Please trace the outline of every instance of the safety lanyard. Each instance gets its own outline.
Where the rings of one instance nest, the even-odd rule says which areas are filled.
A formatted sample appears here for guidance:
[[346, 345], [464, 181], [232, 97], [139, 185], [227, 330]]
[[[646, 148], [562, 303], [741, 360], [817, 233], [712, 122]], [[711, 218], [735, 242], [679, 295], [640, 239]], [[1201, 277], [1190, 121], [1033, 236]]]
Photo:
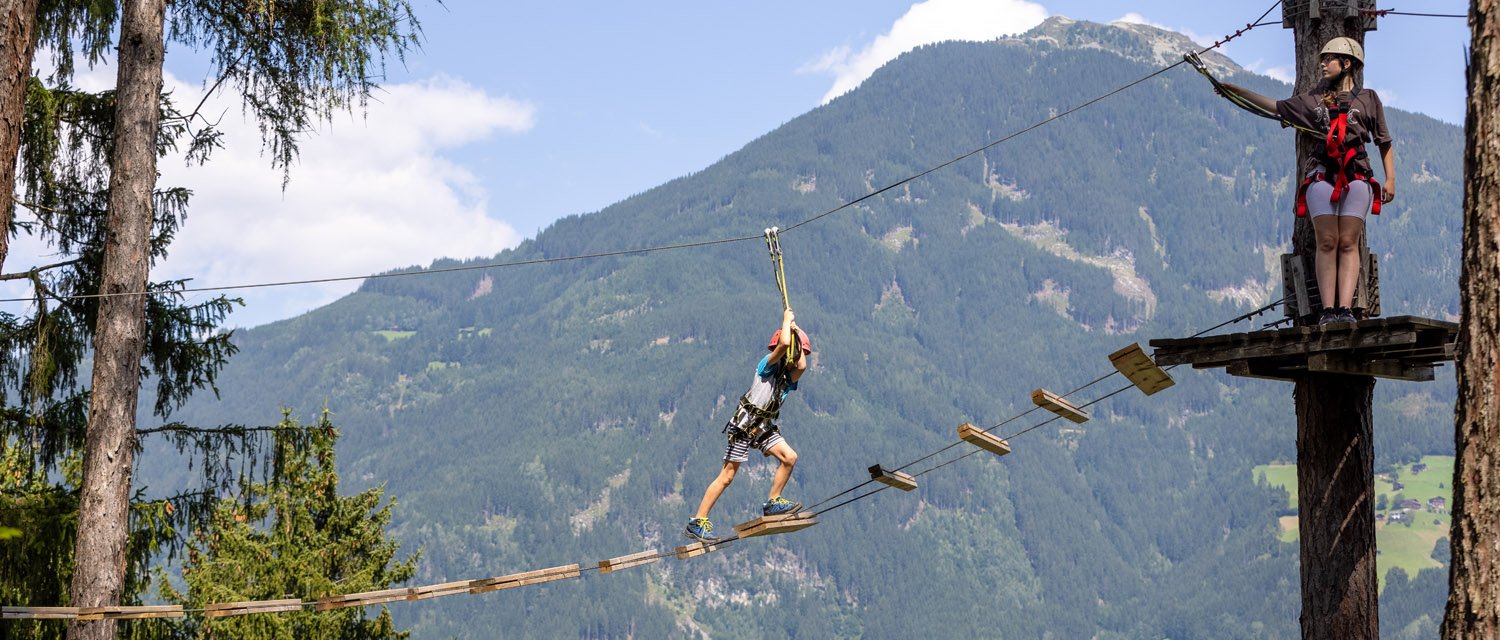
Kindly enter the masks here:
[[[772, 227], [764, 230], [764, 236], [773, 265], [773, 273], [779, 291], [782, 297], [784, 310], [790, 308], [784, 271], [784, 264], [782, 251], [779, 241], [779, 228]], [[796, 354], [794, 350], [799, 348], [795, 334], [793, 332], [792, 341], [792, 349], [787, 350], [784, 362], [786, 366], [792, 366]]]

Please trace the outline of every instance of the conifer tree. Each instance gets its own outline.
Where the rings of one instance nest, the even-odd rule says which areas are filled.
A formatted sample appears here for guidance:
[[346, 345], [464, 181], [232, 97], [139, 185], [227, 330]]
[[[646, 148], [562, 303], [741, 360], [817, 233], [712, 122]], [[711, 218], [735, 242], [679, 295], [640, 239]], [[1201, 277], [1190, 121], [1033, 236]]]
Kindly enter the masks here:
[[[352, 496], [340, 496], [334, 449], [338, 435], [325, 411], [312, 428], [313, 435], [305, 445], [283, 435], [275, 438], [274, 463], [281, 471], [275, 481], [245, 484], [242, 496], [224, 498], [216, 502], [211, 519], [193, 532], [188, 544], [183, 575], [187, 592], [179, 592], [161, 579], [163, 599], [197, 609], [211, 603], [292, 598], [309, 600], [332, 595], [386, 589], [413, 576], [417, 557], [395, 560], [399, 544], [383, 535], [395, 503], [376, 487]], [[398, 639], [409, 635], [396, 630], [386, 607], [370, 619], [362, 606], [322, 612], [298, 612], [217, 618], [190, 617], [181, 630], [182, 638], [257, 638], [268, 639], [325, 638]], [[302, 431], [294, 419], [286, 416], [280, 433], [289, 434]]]

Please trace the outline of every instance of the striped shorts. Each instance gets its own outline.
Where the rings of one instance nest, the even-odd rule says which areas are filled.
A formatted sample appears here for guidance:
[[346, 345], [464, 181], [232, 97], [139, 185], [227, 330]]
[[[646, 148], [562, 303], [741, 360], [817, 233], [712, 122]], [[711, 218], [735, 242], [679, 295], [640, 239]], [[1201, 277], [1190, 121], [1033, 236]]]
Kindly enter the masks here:
[[776, 445], [785, 441], [779, 432], [779, 428], [773, 426], [770, 431], [762, 435], [753, 442], [750, 438], [738, 437], [733, 433], [729, 436], [724, 456], [726, 462], [742, 463], [748, 460], [750, 447], [754, 446], [760, 450], [764, 456], [770, 456], [770, 450]]

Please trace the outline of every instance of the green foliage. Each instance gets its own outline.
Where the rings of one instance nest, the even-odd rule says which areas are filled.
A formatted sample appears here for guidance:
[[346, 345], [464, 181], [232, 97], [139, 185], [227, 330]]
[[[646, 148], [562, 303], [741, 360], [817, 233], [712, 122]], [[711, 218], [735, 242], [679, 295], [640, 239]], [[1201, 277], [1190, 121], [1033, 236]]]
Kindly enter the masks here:
[[[176, 590], [163, 576], [161, 598], [197, 609], [211, 603], [292, 598], [310, 600], [332, 595], [384, 589], [411, 578], [417, 559], [415, 555], [396, 562], [399, 544], [384, 535], [396, 503], [376, 487], [351, 496], [340, 496], [334, 448], [338, 435], [324, 411], [306, 443], [278, 435], [273, 454], [280, 472], [274, 482], [247, 482], [239, 495], [217, 500], [212, 515], [190, 536], [182, 574], [186, 592]], [[306, 612], [221, 618], [189, 617], [177, 637], [198, 638], [228, 637], [279, 638], [404, 638], [409, 634], [398, 632], [384, 606], [375, 618], [366, 618], [363, 606], [324, 612]], [[288, 415], [281, 424], [282, 433], [296, 433], [304, 430]]]

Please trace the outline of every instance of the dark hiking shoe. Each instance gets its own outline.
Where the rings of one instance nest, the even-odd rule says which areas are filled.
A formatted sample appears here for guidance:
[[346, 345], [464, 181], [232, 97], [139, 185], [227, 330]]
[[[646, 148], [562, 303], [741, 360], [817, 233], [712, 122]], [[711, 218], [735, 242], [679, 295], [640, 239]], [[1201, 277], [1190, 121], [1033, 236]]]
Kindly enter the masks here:
[[767, 516], [782, 515], [794, 513], [801, 508], [801, 503], [790, 501], [779, 496], [766, 502], [763, 507], [763, 515]]
[[1337, 313], [1338, 317], [1337, 322], [1343, 322], [1354, 323], [1358, 321], [1351, 308], [1338, 308]]
[[1321, 312], [1317, 324], [1320, 326], [1325, 326], [1340, 321], [1338, 310], [1334, 308], [1324, 308]]
[[708, 518], [693, 518], [687, 523], [684, 533], [686, 537], [710, 544], [717, 543], [720, 539], [713, 534], [713, 524]]

